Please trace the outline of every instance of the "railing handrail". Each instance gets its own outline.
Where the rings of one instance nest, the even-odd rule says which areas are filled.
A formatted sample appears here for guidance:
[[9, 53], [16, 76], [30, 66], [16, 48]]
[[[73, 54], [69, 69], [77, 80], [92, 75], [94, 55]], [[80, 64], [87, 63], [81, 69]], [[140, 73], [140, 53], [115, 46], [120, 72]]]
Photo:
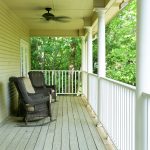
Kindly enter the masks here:
[[142, 96], [145, 96], [150, 97], [150, 93], [142, 92]]
[[36, 70], [32, 69], [31, 71], [75, 71], [82, 72], [79, 70]]
[[132, 90], [136, 90], [136, 87], [132, 85], [125, 83], [124, 83], [120, 81], [115, 80], [107, 77], [98, 77], [98, 75], [93, 73], [88, 73], [85, 71], [81, 71], [84, 73], [86, 73], [89, 75], [97, 77], [111, 82], [122, 86], [123, 87], [127, 87], [127, 88]]
[[100, 77], [100, 78], [111, 82], [119, 85], [123, 87], [126, 87], [127, 88], [135, 91], [136, 89], [136, 87], [128, 84], [126, 83], [124, 83], [120, 81], [115, 80], [105, 77]]
[[93, 73], [89, 73], [87, 74], [95, 77], [98, 77], [98, 75]]

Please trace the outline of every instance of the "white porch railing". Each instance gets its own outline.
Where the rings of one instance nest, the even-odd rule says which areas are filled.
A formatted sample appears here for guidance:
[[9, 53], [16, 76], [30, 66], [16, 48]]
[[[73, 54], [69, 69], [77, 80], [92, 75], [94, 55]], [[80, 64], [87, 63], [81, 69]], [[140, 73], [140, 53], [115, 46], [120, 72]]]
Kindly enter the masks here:
[[82, 74], [82, 94], [86, 96], [87, 97], [88, 93], [87, 95], [87, 91], [88, 83], [87, 85], [88, 77], [88, 73], [83, 71]]
[[135, 144], [134, 146], [134, 141], [135, 133], [134, 135], [135, 113], [135, 87], [110, 79], [106, 78], [99, 78], [97, 75], [93, 74], [88, 74], [88, 100], [93, 109], [99, 118], [99, 119], [109, 136], [112, 140], [118, 149], [123, 150], [134, 150]]
[[98, 76], [95, 74], [88, 74], [88, 80], [89, 78], [88, 87], [88, 92], [89, 90], [88, 95], [88, 100], [93, 109], [96, 114], [98, 114], [98, 108], [97, 110], [98, 102]]
[[146, 108], [145, 106], [147, 114], [145, 114], [147, 118], [146, 122], [147, 126], [146, 130], [147, 132], [147, 142], [145, 143], [148, 143], [148, 147], [147, 145], [148, 150], [150, 150], [150, 94], [144, 93], [143, 93], [142, 97], [143, 95], [143, 99], [145, 102]]
[[134, 150], [134, 135], [135, 109], [135, 87], [113, 80], [105, 78], [100, 78], [99, 82], [100, 86], [100, 106], [99, 118], [101, 122], [106, 130], [109, 136], [113, 141], [117, 148], [117, 149], [124, 150]]
[[[97, 75], [85, 72], [82, 72], [82, 92], [88, 99], [88, 101], [97, 115], [101, 123], [117, 148], [121, 150], [135, 150], [135, 128], [134, 130], [135, 124], [135, 92], [136, 88], [133, 86], [117, 81], [107, 78], [98, 77]], [[59, 70], [42, 70], [44, 73], [46, 84], [55, 84], [57, 87], [57, 94], [77, 94], [80, 84], [80, 71], [76, 70], [77, 71]], [[147, 130], [147, 137], [148, 149], [150, 149], [150, 128], [149, 130], [150, 124], [150, 94], [143, 93], [143, 99], [146, 103], [147, 109]]]
[[74, 71], [66, 70], [31, 70], [34, 71], [42, 71], [44, 73], [45, 79], [46, 84], [51, 85], [56, 85], [57, 90], [57, 94], [77, 94], [78, 90], [79, 90], [80, 82], [80, 71], [78, 70], [72, 70]]

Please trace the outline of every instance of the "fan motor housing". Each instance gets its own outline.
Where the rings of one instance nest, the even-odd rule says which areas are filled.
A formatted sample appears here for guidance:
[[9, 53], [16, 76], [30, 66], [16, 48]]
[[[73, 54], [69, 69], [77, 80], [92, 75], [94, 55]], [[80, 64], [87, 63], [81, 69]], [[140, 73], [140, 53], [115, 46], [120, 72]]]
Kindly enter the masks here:
[[53, 18], [54, 16], [54, 15], [48, 12], [48, 13], [43, 14], [42, 16], [47, 20], [49, 20]]

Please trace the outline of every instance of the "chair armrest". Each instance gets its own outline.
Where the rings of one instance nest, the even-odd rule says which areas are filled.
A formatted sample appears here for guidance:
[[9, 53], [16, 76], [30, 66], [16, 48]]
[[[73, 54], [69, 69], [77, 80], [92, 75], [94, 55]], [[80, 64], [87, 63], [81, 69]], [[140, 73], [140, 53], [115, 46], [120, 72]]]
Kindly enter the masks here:
[[40, 104], [49, 102], [50, 100], [49, 96], [44, 96], [46, 97], [42, 97], [36, 98], [38, 97], [34, 98], [36, 97], [33, 98], [32, 96], [32, 101], [29, 103], [34, 106], [35, 105], [39, 105]]
[[31, 98], [35, 98], [42, 97], [45, 95], [42, 93], [28, 93], [28, 94]]

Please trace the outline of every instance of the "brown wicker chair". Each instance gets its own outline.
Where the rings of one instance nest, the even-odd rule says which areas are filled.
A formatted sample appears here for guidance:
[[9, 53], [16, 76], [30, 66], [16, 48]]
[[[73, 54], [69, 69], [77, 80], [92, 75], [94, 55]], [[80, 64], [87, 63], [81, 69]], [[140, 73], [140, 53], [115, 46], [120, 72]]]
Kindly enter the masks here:
[[56, 103], [56, 86], [54, 85], [47, 85], [45, 84], [44, 75], [42, 71], [30, 71], [28, 74], [31, 81], [32, 85], [34, 88], [36, 92], [42, 92], [44, 89], [44, 92], [46, 88], [52, 96], [52, 100], [53, 98]]
[[23, 106], [25, 111], [24, 115], [24, 119], [26, 126], [28, 122], [28, 121], [33, 120], [34, 117], [45, 117], [49, 116], [50, 117], [50, 121], [52, 120], [51, 107], [50, 99], [49, 96], [47, 96], [41, 93], [28, 93], [26, 89], [24, 84], [23, 79], [24, 78], [20, 77], [16, 78], [18, 77], [14, 78], [14, 82], [16, 87], [19, 94], [19, 99]]

